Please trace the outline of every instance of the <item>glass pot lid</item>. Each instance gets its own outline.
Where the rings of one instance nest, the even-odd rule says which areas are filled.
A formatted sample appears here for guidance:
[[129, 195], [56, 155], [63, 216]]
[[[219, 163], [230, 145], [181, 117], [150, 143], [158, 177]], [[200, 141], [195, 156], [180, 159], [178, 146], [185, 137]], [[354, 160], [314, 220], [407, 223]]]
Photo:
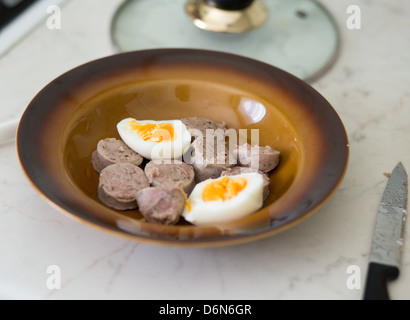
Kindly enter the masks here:
[[120, 52], [162, 48], [183, 48], [216, 50], [240, 55], [259, 60], [282, 69], [308, 82], [316, 80], [333, 64], [337, 57], [340, 39], [337, 25], [327, 10], [318, 2], [310, 0], [147, 0], [127, 0], [119, 8], [112, 21], [111, 32], [113, 43]]

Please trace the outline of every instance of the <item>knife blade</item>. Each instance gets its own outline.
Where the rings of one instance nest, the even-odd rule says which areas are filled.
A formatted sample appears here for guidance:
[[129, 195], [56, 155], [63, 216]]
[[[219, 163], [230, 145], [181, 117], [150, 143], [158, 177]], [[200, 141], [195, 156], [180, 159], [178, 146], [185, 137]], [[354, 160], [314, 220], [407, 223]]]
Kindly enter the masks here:
[[407, 212], [408, 180], [406, 170], [400, 161], [396, 166], [391, 174], [384, 191], [380, 204], [378, 212], [372, 241], [364, 295], [364, 300], [388, 300], [390, 299], [387, 287], [388, 281], [394, 280], [399, 276], [399, 272], [401, 256], [401, 251], [403, 244], [403, 238], [404, 228]]

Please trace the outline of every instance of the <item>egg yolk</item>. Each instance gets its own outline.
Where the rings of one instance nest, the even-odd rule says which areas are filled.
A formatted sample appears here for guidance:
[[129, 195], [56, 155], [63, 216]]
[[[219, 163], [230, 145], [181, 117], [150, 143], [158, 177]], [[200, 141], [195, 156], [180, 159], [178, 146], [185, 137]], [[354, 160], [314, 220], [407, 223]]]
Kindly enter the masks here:
[[136, 131], [137, 135], [145, 141], [158, 143], [163, 142], [170, 142], [175, 140], [176, 136], [174, 128], [171, 123], [164, 123], [154, 124], [148, 123], [142, 124], [132, 120], [129, 124], [130, 130]]
[[231, 199], [235, 197], [246, 187], [247, 183], [247, 178], [235, 178], [223, 177], [222, 179], [212, 182], [208, 183], [204, 188], [202, 194], [202, 198], [204, 202], [215, 201], [225, 201]]
[[185, 205], [187, 208], [189, 213], [190, 211], [191, 213], [192, 208], [191, 203], [188, 201], [190, 200], [186, 201], [185, 200]]

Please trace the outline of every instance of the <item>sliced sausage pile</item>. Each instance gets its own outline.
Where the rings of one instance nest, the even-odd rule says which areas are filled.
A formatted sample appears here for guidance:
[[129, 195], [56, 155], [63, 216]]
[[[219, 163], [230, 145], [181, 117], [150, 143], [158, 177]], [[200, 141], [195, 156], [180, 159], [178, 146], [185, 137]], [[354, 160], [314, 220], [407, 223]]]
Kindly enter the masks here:
[[158, 161], [145, 162], [143, 157], [131, 149], [121, 140], [110, 138], [100, 140], [92, 156], [92, 165], [99, 174], [98, 198], [106, 205], [117, 210], [129, 210], [138, 209], [148, 222], [170, 225], [178, 224], [187, 199], [196, 184], [205, 180], [251, 172], [257, 172], [264, 176], [264, 198], [268, 197], [270, 180], [268, 174], [279, 164], [280, 152], [268, 146], [262, 147], [247, 144], [239, 146], [230, 151], [227, 146], [217, 149], [215, 144], [214, 152], [209, 155], [210, 140], [195, 138], [200, 135], [206, 136], [206, 129], [216, 130], [213, 138], [225, 140], [224, 133], [228, 128], [223, 124], [219, 124], [207, 119], [194, 117], [181, 119], [194, 138], [190, 149], [182, 161], [176, 160], [164, 162]]

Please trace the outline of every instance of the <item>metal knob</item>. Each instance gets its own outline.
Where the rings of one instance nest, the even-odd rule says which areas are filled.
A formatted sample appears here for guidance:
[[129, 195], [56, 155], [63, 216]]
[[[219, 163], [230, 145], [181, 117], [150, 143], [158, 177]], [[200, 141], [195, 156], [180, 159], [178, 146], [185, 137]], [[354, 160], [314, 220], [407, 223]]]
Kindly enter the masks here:
[[252, 30], [261, 26], [266, 22], [268, 15], [268, 10], [264, 3], [260, 0], [188, 0], [186, 4], [186, 12], [196, 26], [201, 29], [215, 32], [226, 33], [243, 33]]

